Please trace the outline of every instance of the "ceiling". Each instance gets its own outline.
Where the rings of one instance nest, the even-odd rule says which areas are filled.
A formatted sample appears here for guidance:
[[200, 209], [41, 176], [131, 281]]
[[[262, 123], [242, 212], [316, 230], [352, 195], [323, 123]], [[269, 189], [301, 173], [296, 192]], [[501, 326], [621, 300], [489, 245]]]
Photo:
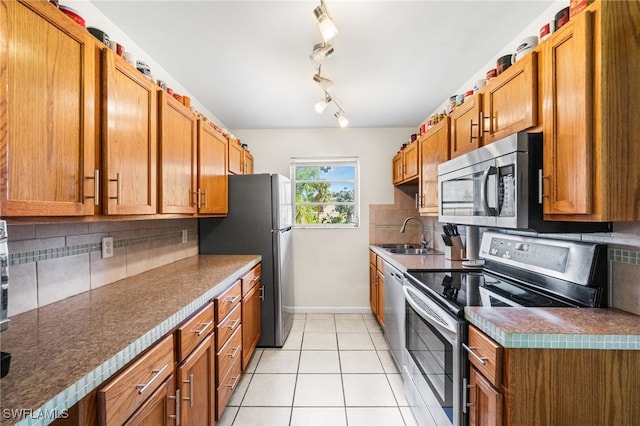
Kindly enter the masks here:
[[[190, 1], [144, 0], [135, 1], [91, 0], [93, 4], [190, 92], [206, 108], [212, 112], [230, 129], [299, 128], [338, 127], [333, 104], [320, 116], [312, 106], [323, 97], [323, 92], [312, 80], [315, 69], [308, 57], [314, 45], [322, 41], [313, 13], [320, 0], [258, 1], [233, 1], [211, 0]], [[333, 80], [334, 84], [329, 90], [344, 111], [352, 127], [416, 127], [502, 49], [514, 40], [517, 35], [551, 5], [552, 1], [486, 1], [426, 0], [400, 1], [326, 0], [325, 4], [340, 32], [332, 42], [336, 52], [322, 65], [322, 75]]]

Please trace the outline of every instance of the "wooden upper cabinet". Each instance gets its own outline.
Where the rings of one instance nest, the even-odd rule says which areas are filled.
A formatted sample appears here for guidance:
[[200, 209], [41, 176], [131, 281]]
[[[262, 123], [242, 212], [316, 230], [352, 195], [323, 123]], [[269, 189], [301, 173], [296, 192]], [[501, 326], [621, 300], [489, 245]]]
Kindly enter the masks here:
[[231, 174], [244, 174], [244, 169], [243, 148], [239, 144], [232, 140], [229, 140], [228, 145], [228, 172]]
[[159, 213], [196, 213], [197, 185], [196, 181], [197, 175], [196, 169], [197, 163], [197, 126], [198, 118], [191, 110], [165, 92], [160, 90], [159, 113], [160, 128], [159, 147]]
[[393, 183], [397, 185], [413, 181], [419, 176], [419, 157], [418, 142], [414, 141], [408, 145], [397, 154], [394, 157], [392, 161], [393, 171]]
[[102, 102], [102, 197], [103, 213], [109, 215], [156, 214], [157, 208], [157, 87], [152, 81], [106, 47], [102, 52], [103, 85]]
[[482, 146], [520, 131], [536, 126], [538, 122], [538, 53], [534, 51], [526, 55], [496, 78], [483, 92], [482, 125], [483, 131]]
[[466, 98], [464, 103], [456, 108], [450, 116], [451, 136], [450, 157], [453, 158], [471, 151], [480, 147], [482, 134], [481, 114], [482, 108], [482, 94], [478, 93], [474, 95]]
[[228, 186], [227, 163], [227, 139], [209, 125], [201, 120], [198, 120], [198, 188], [197, 192], [198, 198], [198, 214], [228, 214]]
[[544, 95], [545, 99], [544, 116], [544, 159], [543, 163], [544, 189], [544, 213], [589, 214], [593, 212], [592, 191], [593, 163], [592, 159], [593, 147], [593, 72], [594, 68], [593, 55], [593, 28], [591, 12], [584, 11], [566, 24], [544, 44]]
[[96, 106], [94, 42], [89, 34], [47, 2], [3, 1], [0, 6], [0, 121], [0, 213], [4, 216], [76, 216], [93, 215], [95, 197], [95, 110]]
[[439, 190], [438, 185], [438, 165], [449, 160], [450, 150], [450, 118], [446, 116], [444, 120], [438, 123], [419, 139], [420, 149], [419, 148], [421, 169], [419, 188], [419, 211], [422, 215], [437, 216], [439, 204], [438, 197]]
[[245, 149], [243, 150], [244, 168], [244, 174], [253, 174], [253, 167], [254, 159], [253, 155], [247, 150]]

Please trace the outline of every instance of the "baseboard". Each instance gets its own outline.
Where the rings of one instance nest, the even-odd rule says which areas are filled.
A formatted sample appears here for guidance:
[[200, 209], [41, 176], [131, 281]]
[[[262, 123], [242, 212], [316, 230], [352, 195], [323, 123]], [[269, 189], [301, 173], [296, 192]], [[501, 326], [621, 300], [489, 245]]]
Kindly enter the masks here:
[[371, 307], [294, 307], [293, 310], [294, 313], [317, 313], [340, 314], [364, 314], [371, 313]]

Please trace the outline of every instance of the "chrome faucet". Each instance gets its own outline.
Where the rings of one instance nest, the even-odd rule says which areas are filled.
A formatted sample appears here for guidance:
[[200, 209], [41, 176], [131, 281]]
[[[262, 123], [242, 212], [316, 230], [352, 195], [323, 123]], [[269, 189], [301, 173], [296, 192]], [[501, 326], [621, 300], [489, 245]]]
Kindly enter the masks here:
[[421, 248], [428, 248], [429, 244], [430, 244], [430, 240], [426, 240], [425, 235], [425, 228], [423, 223], [418, 217], [412, 216], [407, 218], [406, 218], [403, 223], [400, 230], [401, 233], [405, 233], [407, 224], [409, 220], [413, 219], [419, 222], [421, 226], [422, 231], [420, 245], [421, 243]]

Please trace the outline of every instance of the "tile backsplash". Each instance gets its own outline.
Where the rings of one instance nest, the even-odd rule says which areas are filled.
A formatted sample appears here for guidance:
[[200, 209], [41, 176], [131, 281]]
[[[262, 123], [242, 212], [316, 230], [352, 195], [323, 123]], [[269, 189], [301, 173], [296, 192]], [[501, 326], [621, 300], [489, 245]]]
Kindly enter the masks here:
[[[159, 220], [124, 221], [56, 224], [8, 225], [10, 278], [9, 295], [9, 316], [40, 307], [79, 293], [111, 283], [172, 262], [198, 254], [197, 219], [165, 219]], [[114, 257], [102, 259], [101, 242], [103, 237], [114, 237]], [[188, 242], [182, 243], [182, 230], [187, 230]]]

